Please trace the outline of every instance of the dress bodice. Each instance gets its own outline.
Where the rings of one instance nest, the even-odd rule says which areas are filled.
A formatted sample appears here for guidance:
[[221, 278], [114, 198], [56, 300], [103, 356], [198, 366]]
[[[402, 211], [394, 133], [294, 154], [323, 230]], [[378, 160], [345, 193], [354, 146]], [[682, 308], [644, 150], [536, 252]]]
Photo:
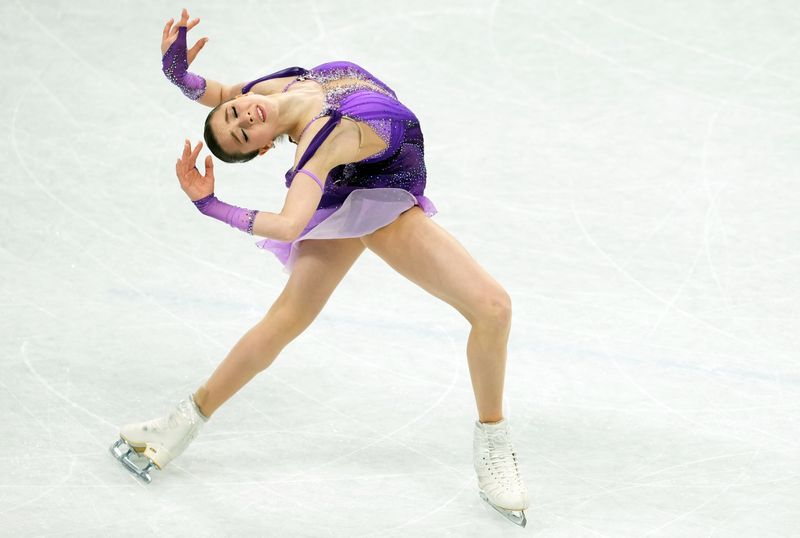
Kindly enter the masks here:
[[412, 111], [400, 102], [392, 89], [361, 66], [347, 61], [333, 61], [312, 68], [290, 67], [255, 80], [244, 86], [241, 93], [247, 93], [257, 82], [277, 78], [295, 77], [282, 90], [287, 91], [293, 84], [305, 80], [314, 80], [322, 86], [324, 96], [323, 108], [312, 121], [327, 121], [315, 134], [295, 166], [285, 173], [286, 187], [290, 187], [296, 174], [314, 154], [344, 117], [369, 125], [386, 144], [386, 148], [378, 153], [356, 162], [336, 166], [329, 173], [324, 186], [321, 207], [341, 202], [353, 189], [390, 186], [404, 188], [415, 194], [421, 193], [424, 187], [425, 169], [423, 160], [422, 135], [417, 118]]

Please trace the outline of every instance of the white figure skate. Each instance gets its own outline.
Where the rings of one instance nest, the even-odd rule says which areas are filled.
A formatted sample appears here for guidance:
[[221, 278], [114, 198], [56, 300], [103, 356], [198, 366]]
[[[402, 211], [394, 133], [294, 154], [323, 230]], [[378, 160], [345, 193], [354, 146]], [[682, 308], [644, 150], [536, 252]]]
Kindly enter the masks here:
[[[172, 460], [181, 454], [190, 443], [198, 434], [204, 424], [208, 419], [201, 414], [191, 395], [179, 403], [168, 416], [147, 421], [123, 426], [120, 431], [120, 439], [109, 448], [112, 455], [123, 464], [123, 466], [147, 483], [151, 482], [150, 470], [154, 467], [161, 470]], [[137, 465], [133, 457], [139, 455], [136, 459], [144, 459], [148, 462], [144, 467]]]
[[511, 443], [508, 421], [504, 419], [496, 423], [475, 423], [473, 445], [474, 468], [477, 474], [480, 497], [509, 520], [522, 527], [527, 526], [524, 510], [529, 507], [528, 491], [520, 476], [517, 459]]

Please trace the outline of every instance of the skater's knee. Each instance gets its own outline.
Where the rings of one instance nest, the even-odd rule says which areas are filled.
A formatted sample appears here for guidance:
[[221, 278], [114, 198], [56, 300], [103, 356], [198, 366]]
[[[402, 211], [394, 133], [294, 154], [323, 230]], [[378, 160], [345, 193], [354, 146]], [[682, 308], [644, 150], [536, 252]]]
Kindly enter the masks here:
[[512, 308], [510, 295], [501, 287], [493, 287], [482, 293], [473, 306], [470, 313], [470, 322], [475, 325], [500, 329], [506, 329], [511, 324]]

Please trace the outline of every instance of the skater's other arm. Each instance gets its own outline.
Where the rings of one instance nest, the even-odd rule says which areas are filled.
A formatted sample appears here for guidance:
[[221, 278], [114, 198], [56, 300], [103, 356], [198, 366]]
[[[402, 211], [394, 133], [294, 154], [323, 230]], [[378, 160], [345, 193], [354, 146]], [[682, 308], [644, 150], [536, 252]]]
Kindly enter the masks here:
[[297, 170], [286, 196], [280, 215], [286, 219], [288, 224], [288, 241], [293, 241], [301, 234], [308, 224], [316, 211], [323, 194], [325, 182], [328, 174], [335, 164], [329, 162], [322, 156], [316, 155], [301, 168]]
[[306, 150], [298, 146], [294, 166], [296, 172], [286, 196], [280, 215], [288, 219], [290, 232], [289, 241], [293, 241], [303, 232], [318, 208], [319, 204], [324, 192], [324, 186], [328, 175], [334, 167], [356, 161], [359, 147], [360, 139], [350, 127], [339, 125], [331, 133], [325, 141], [301, 167], [297, 167]]
[[263, 211], [252, 210], [231, 205], [217, 199], [214, 193], [214, 181], [213, 160], [210, 155], [205, 158], [205, 173], [201, 174], [195, 165], [195, 161], [203, 145], [200, 141], [193, 151], [187, 139], [184, 144], [182, 155], [176, 162], [176, 174], [179, 180], [181, 187], [200, 212], [207, 216], [226, 223], [233, 227], [252, 235], [256, 235], [280, 241], [292, 241], [294, 232], [294, 227], [291, 220], [284, 215]]

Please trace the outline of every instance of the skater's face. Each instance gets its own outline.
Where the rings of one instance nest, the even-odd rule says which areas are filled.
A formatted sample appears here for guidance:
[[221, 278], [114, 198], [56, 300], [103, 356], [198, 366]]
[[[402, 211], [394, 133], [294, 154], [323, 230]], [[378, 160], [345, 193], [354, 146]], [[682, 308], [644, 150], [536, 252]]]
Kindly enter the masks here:
[[277, 109], [274, 102], [262, 95], [251, 93], [247, 93], [226, 102], [219, 106], [209, 121], [209, 125], [222, 150], [230, 155], [247, 155], [255, 152], [259, 155], [263, 155], [273, 147], [274, 140], [277, 135], [276, 128]]

